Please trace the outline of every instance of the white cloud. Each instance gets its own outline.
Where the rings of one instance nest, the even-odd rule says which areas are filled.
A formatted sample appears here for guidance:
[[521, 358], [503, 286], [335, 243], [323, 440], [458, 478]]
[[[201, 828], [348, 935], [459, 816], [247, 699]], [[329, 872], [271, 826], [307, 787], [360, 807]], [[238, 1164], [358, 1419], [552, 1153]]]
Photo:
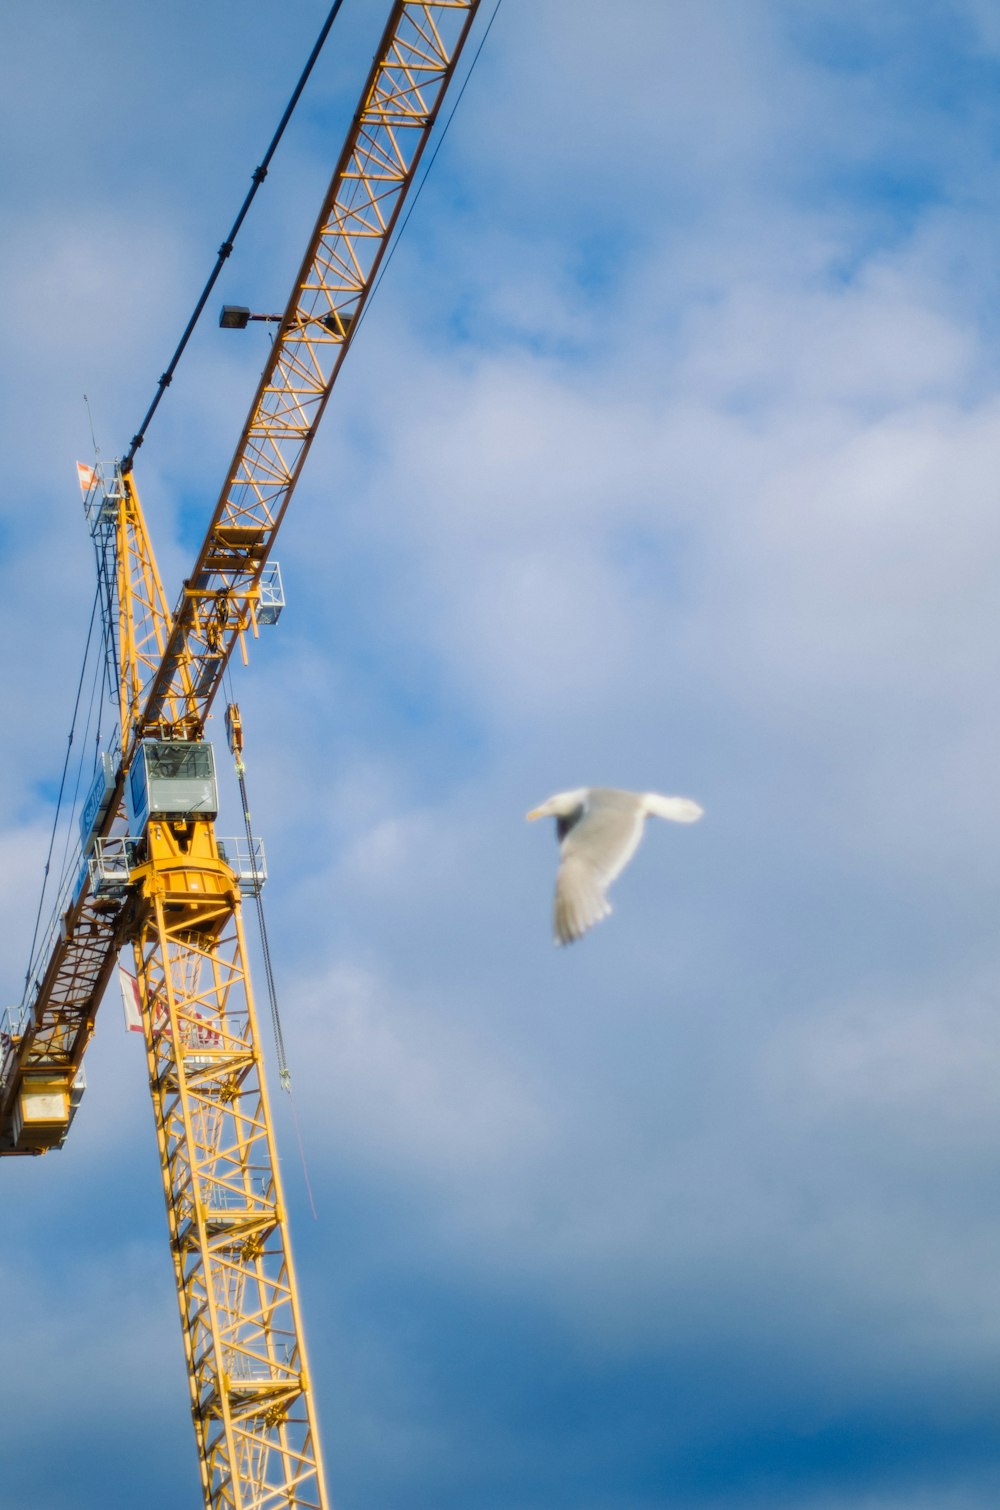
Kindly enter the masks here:
[[[432, 1306], [423, 1269], [490, 1306], [496, 1296], [548, 1321], [586, 1357], [594, 1413], [614, 1369], [668, 1369], [705, 1343], [707, 1404], [724, 1450], [753, 1415], [779, 1434], [796, 1394], [807, 1418], [863, 1416], [877, 1434], [886, 1400], [917, 1432], [950, 1378], [972, 1380], [955, 1411], [971, 1430], [1000, 1345], [993, 1322], [993, 954], [997, 410], [990, 129], [981, 85], [966, 110], [913, 96], [923, 10], [720, 4], [679, 5], [504, 7], [415, 216], [360, 334], [283, 531], [287, 615], [236, 682], [247, 720], [252, 811], [272, 857], [268, 904], [296, 1088], [318, 1186], [358, 1208], [336, 1231], [338, 1274], [370, 1267], [366, 1213], [386, 1212], [396, 1255], [412, 1254], [412, 1326]], [[129, 17], [150, 91], [145, 112], [107, 90], [100, 136], [78, 142], [64, 173], [92, 171], [92, 195], [68, 217], [61, 149], [92, 102], [61, 54], [42, 101], [54, 124], [36, 159], [52, 177], [12, 218], [0, 256], [12, 296], [4, 541], [6, 827], [0, 838], [0, 913], [13, 985], [47, 835], [37, 783], [60, 765], [91, 563], [72, 478], [89, 390], [108, 453], [129, 438], [195, 292], [203, 235], [241, 159], [234, 133], [258, 127], [259, 29], [241, 35], [235, 73], [217, 81], [216, 22], [189, 7], [180, 28]], [[594, 779], [689, 790], [709, 811], [693, 834], [653, 834], [615, 891], [616, 915], [574, 951], [553, 952], [547, 928], [556, 845], [522, 823], [523, 810], [558, 787]], [[62, 1200], [110, 1179], [149, 1193], [136, 1241], [166, 1251], [141, 1062], [104, 1004], [73, 1165], [56, 1165], [3, 1249], [38, 1312], [66, 1288], [47, 1245]], [[230, 453], [263, 346], [227, 344], [206, 325], [154, 424], [137, 476], [172, 595]], [[368, 1443], [392, 1429], [394, 1473], [449, 1457], [468, 1423], [425, 1389], [422, 1331], [342, 1356], [322, 1329], [320, 1372], [338, 1382]], [[159, 1354], [158, 1313], [141, 1303], [146, 1269], [107, 1221], [108, 1267], [84, 1265], [69, 1334], [77, 1357], [144, 1396], [125, 1331]], [[281, 305], [288, 275], [267, 259], [294, 251], [325, 153], [325, 110], [350, 71], [340, 55], [221, 296]], [[785, 1474], [796, 1506], [977, 1510], [991, 1501], [952, 1468], [938, 1492], [880, 1487], [874, 1470], [850, 1495]], [[58, 1397], [63, 1303], [41, 1339], [28, 1407]], [[774, 1345], [783, 1377], [757, 1389], [724, 1361]], [[168, 30], [185, 67], [152, 68]], [[134, 213], [123, 213], [139, 161], [147, 162]], [[491, 1505], [490, 1491], [462, 1483], [462, 1504]], [[199, 100], [227, 142], [216, 158]], [[112, 1305], [111, 1271], [126, 1273], [122, 1306]], [[373, 1326], [394, 1329], [388, 1300]]]
[[[546, 1116], [538, 1087], [525, 1086], [505, 1063], [497, 1047], [474, 1021], [463, 1029], [454, 1016], [447, 1020], [418, 994], [393, 990], [368, 969], [343, 964], [295, 991], [299, 1035], [307, 1036], [322, 1066], [323, 1095], [332, 1118], [329, 1133], [340, 1147], [394, 1172], [394, 1178], [460, 1181], [466, 1194], [474, 1184], [484, 1189], [490, 1177], [530, 1158], [546, 1135]], [[313, 1097], [319, 1090], [314, 1069], [306, 1081]]]

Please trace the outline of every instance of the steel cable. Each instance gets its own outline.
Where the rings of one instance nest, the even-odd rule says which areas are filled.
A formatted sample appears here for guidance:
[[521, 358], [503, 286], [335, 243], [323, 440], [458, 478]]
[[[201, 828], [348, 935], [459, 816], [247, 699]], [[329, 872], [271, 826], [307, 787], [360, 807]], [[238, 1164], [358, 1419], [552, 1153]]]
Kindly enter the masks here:
[[157, 390], [137, 432], [133, 437], [120, 468], [125, 475], [131, 471], [136, 453], [143, 442], [147, 428], [166, 389], [170, 384], [177, 366], [226, 261], [232, 252], [236, 237], [260, 186], [263, 182], [276, 149], [343, 1], [335, 0], [299, 79], [264, 157], [251, 176], [251, 185], [229, 234], [220, 246], [215, 265], [167, 368], [158, 381]]
[[51, 835], [43, 875], [43, 881], [29, 953], [29, 961], [25, 979], [25, 998], [28, 991], [35, 960], [35, 949], [44, 906], [52, 857], [56, 838], [69, 765], [75, 734], [77, 717], [82, 693], [100, 594], [99, 586], [95, 595], [73, 711]]

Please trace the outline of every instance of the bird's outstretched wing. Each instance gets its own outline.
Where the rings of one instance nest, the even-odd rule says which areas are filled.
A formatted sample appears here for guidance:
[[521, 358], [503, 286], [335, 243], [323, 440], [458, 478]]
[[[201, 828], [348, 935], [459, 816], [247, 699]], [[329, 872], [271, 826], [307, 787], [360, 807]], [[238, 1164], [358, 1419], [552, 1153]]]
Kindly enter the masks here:
[[594, 794], [589, 801], [584, 815], [567, 833], [561, 845], [561, 863], [557, 874], [554, 913], [554, 932], [557, 943], [568, 943], [580, 938], [586, 930], [612, 911], [604, 892], [631, 859], [642, 837], [645, 816], [635, 803], [613, 801]]
[[553, 815], [561, 848], [561, 861], [555, 885], [554, 930], [557, 945], [572, 942], [612, 910], [604, 894], [632, 857], [642, 837], [646, 817], [651, 814], [676, 822], [692, 823], [702, 816], [701, 805], [687, 798], [601, 787], [583, 787], [555, 794], [526, 815], [531, 820]]
[[557, 944], [566, 944], [579, 939], [587, 929], [610, 913], [611, 908], [605, 897], [604, 887], [594, 867], [579, 857], [572, 855], [562, 860], [557, 876], [553, 920], [555, 940]]

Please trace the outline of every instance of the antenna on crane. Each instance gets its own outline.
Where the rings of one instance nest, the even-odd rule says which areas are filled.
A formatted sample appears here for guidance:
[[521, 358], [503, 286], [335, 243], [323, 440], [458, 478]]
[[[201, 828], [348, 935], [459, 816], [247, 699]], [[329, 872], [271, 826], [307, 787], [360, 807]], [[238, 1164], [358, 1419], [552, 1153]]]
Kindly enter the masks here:
[[100, 448], [96, 440], [92, 414], [89, 398], [85, 392], [83, 399], [87, 414], [89, 427], [96, 461], [100, 461]]

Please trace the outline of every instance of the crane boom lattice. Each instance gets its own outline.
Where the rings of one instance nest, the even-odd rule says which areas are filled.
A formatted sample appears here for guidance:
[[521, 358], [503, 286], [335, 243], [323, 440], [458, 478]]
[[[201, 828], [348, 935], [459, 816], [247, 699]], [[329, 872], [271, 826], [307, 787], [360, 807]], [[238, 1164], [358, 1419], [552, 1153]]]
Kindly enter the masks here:
[[[147, 730], [171, 720], [168, 703], [175, 698], [185, 710], [174, 726], [199, 736], [226, 663], [240, 635], [255, 628], [261, 575], [281, 521], [410, 186], [477, 5], [468, 0], [446, 3], [396, 4], [335, 171], [194, 569], [177, 608], [169, 641], [149, 691], [142, 722]], [[190, 692], [181, 683], [186, 670], [190, 673]]]

